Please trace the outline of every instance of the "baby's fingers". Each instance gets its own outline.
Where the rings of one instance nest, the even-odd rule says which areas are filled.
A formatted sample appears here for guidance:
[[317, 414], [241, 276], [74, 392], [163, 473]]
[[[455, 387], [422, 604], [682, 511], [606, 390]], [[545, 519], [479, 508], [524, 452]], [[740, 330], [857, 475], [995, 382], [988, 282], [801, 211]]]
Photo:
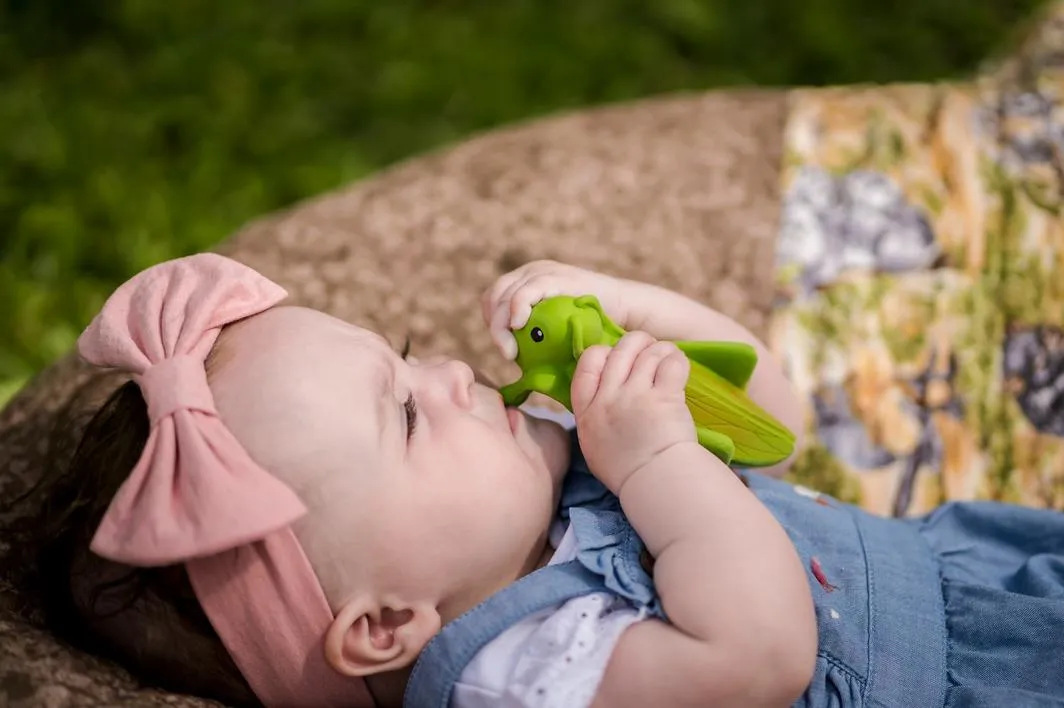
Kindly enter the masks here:
[[663, 341], [658, 341], [646, 348], [637, 356], [628, 379], [629, 383], [644, 386], [649, 389], [655, 384], [657, 373], [663, 360], [678, 351], [673, 342]]
[[500, 276], [489, 288], [484, 291], [481, 297], [481, 306], [484, 322], [490, 327], [494, 319], [494, 315], [504, 295], [514, 283], [521, 280], [524, 276], [524, 270], [520, 268]]
[[489, 327], [489, 334], [499, 349], [505, 357], [512, 360], [517, 356], [517, 344], [512, 332], [511, 319], [511, 303], [516, 293], [522, 289], [530, 276], [526, 266], [499, 279], [492, 291], [487, 302], [485, 313], [485, 317]]
[[508, 309], [500, 306], [492, 315], [489, 327], [490, 336], [505, 358], [512, 360], [515, 359], [518, 353], [516, 340], [512, 332], [508, 326]]
[[590, 407], [598, 392], [603, 370], [611, 351], [607, 346], [597, 345], [588, 348], [581, 356], [577, 363], [574, 373], [570, 392], [574, 415], [579, 416]]
[[490, 326], [500, 305], [506, 305], [516, 288], [537, 272], [541, 266], [539, 260], [534, 262], [526, 263], [500, 276], [483, 294], [481, 300], [482, 313], [486, 324]]
[[533, 272], [526, 274], [523, 278], [512, 281], [495, 303], [489, 326], [493, 338], [506, 357], [513, 359], [517, 353], [517, 347], [512, 332], [525, 326], [529, 319], [533, 307], [544, 299], [565, 294], [555, 278]]
[[545, 299], [565, 294], [556, 279], [548, 276], [537, 276], [533, 275], [524, 281], [514, 290], [509, 299], [508, 317], [507, 326], [511, 329], [516, 330], [523, 327], [527, 324], [534, 306]]
[[667, 390], [676, 391], [682, 390], [686, 387], [690, 373], [690, 362], [686, 355], [673, 345], [673, 351], [659, 361], [654, 379], [655, 387]]
[[549, 272], [558, 268], [560, 264], [547, 260], [538, 260], [523, 264], [499, 277], [481, 296], [482, 315], [486, 324], [490, 325], [493, 319], [494, 314], [500, 303], [508, 302], [514, 291], [521, 283], [538, 274]]
[[618, 389], [628, 381], [637, 357], [646, 349], [654, 344], [655, 340], [647, 334], [642, 332], [629, 332], [624, 335], [610, 353], [602, 374], [601, 389], [608, 391], [613, 391]]

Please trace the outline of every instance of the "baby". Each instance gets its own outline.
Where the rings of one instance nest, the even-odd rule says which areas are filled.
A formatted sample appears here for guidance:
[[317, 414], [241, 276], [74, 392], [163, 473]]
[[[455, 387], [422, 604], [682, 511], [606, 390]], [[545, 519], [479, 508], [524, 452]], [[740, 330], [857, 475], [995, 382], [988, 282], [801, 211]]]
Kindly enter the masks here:
[[797, 399], [765, 347], [737, 323], [676, 293], [551, 262], [534, 262], [500, 278], [483, 297], [484, 319], [504, 356], [517, 353], [511, 329], [524, 325], [534, 304], [548, 296], [594, 294], [612, 319], [631, 332], [615, 348], [590, 347], [579, 360], [572, 387], [575, 428], [505, 406], [461, 361], [415, 362], [374, 333], [308, 309], [283, 306], [284, 291], [257, 273], [222, 256], [203, 254], [154, 266], [120, 287], [78, 342], [82, 357], [133, 374], [92, 419], [68, 471], [52, 482], [38, 529], [40, 586], [52, 628], [82, 646], [106, 653], [164, 688], [212, 697], [232, 705], [466, 708], [497, 706], [943, 706], [1064, 705], [1064, 518], [1062, 514], [988, 503], [951, 504], [920, 520], [885, 520], [776, 479], [786, 467], [737, 474], [699, 445], [684, 397], [688, 361], [669, 340], [738, 340], [754, 344], [761, 358], [747, 389], [753, 399], [794, 431], [804, 428]]

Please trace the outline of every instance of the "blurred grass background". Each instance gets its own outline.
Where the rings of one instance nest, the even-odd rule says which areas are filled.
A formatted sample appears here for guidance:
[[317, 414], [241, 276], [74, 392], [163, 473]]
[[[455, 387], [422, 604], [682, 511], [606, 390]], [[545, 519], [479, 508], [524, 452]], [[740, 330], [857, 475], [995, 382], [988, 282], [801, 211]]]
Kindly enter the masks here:
[[160, 260], [207, 248], [251, 218], [372, 173], [390, 163], [501, 124], [555, 111], [673, 91], [744, 85], [817, 85], [860, 82], [923, 81], [964, 77], [1007, 45], [1043, 0], [803, 0], [301, 0], [173, 0], [109, 0], [0, 0], [0, 127], [7, 154], [0, 164], [0, 403], [39, 369], [67, 350], [111, 289], [134, 272]]

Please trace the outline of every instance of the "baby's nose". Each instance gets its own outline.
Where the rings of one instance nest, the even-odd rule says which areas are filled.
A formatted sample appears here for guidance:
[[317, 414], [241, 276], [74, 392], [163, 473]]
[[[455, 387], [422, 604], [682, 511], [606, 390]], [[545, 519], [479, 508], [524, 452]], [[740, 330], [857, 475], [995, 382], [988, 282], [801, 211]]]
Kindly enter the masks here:
[[472, 394], [471, 389], [475, 381], [475, 375], [470, 366], [464, 362], [457, 360], [453, 360], [443, 365], [447, 373], [448, 378], [452, 384], [454, 397], [457, 404], [463, 408], [469, 408], [472, 403]]
[[472, 404], [472, 387], [475, 381], [475, 374], [468, 364], [461, 361], [442, 357], [435, 357], [417, 364], [427, 370], [432, 386], [441, 398], [445, 398], [461, 408], [468, 409]]

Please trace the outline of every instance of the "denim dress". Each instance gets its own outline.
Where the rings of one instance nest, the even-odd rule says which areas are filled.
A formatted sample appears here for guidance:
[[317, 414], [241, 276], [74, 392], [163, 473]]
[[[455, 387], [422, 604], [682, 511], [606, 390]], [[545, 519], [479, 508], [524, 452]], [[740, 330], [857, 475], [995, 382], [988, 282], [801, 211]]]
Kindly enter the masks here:
[[[804, 564], [813, 595], [818, 627], [818, 653], [813, 679], [796, 706], [835, 706], [1008, 708], [1064, 705], [1064, 513], [982, 502], [950, 503], [919, 519], [890, 519], [876, 516], [823, 495], [751, 472], [740, 472], [750, 489], [785, 527]], [[573, 464], [565, 480], [560, 515], [572, 524], [579, 550], [575, 560], [542, 568], [507, 587], [446, 626], [425, 648], [412, 671], [403, 705], [413, 708], [447, 708], [455, 682], [480, 649], [510, 626], [533, 613], [583, 595], [604, 590], [623, 597], [650, 617], [667, 618], [654, 589], [645, 547], [622, 513], [618, 500], [589, 473], [573, 433]]]

